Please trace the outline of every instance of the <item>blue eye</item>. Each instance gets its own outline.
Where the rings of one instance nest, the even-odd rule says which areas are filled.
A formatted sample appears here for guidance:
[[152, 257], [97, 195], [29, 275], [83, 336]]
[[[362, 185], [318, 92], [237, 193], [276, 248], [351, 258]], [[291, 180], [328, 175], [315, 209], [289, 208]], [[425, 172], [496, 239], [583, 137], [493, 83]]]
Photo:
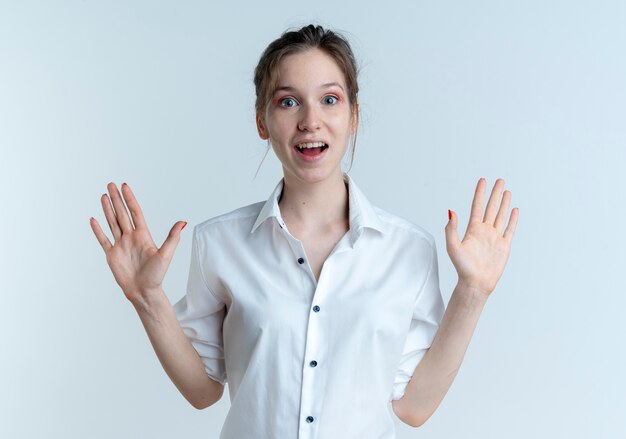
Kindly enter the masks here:
[[[285, 99], [280, 100], [281, 106], [289, 108], [293, 107], [293, 105], [295, 105], [295, 100], [292, 98], [285, 98]], [[294, 102], [294, 104], [292, 105], [282, 105], [285, 102], [287, 102], [290, 101]]]
[[[330, 96], [330, 95], [325, 97], [325, 102], [328, 103], [333, 104], [337, 102], [338, 98], [334, 96]], [[336, 102], [328, 102], [328, 98], [336, 100], [334, 101]]]

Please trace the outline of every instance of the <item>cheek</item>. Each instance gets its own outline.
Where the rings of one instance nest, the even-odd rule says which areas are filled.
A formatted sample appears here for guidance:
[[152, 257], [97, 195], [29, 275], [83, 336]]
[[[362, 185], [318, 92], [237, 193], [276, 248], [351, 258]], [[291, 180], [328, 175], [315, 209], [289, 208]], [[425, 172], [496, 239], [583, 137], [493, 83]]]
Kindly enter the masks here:
[[352, 128], [352, 120], [350, 115], [341, 114], [343, 115], [337, 115], [337, 117], [333, 119], [332, 124], [334, 130], [339, 133], [346, 133], [350, 135]]
[[284, 115], [280, 117], [275, 117], [268, 120], [269, 130], [270, 128], [271, 132], [277, 136], [283, 135], [293, 129], [294, 123], [295, 118]]

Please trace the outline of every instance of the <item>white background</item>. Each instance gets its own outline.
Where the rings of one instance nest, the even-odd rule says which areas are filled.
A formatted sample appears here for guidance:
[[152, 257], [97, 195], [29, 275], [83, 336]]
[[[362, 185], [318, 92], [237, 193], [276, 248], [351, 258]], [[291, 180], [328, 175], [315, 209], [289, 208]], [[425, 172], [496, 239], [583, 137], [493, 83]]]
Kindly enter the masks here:
[[161, 244], [176, 221], [189, 221], [163, 285], [172, 303], [183, 296], [190, 262], [191, 228], [203, 220], [253, 202], [265, 200], [282, 175], [277, 158], [270, 152], [255, 180], [253, 176], [267, 146], [256, 134], [252, 73], [263, 49], [285, 29], [315, 23], [343, 32], [351, 42], [362, 69], [360, 78], [362, 115], [352, 176], [372, 203], [423, 226], [436, 237], [440, 264], [441, 289], [447, 304], [457, 276], [444, 248], [448, 207], [458, 212], [460, 235], [464, 234], [476, 180], [486, 177], [489, 191], [498, 176], [504, 178], [520, 216], [508, 266], [482, 315], [457, 378], [436, 413], [418, 430], [398, 422], [398, 438], [625, 438], [626, 389], [624, 248], [626, 136], [626, 7], [621, 1], [339, 2], [264, 2], [232, 3], [141, 1], [4, 1], [0, 3], [0, 173], [1, 217], [0, 436], [4, 438], [217, 438], [229, 406], [228, 391], [219, 403], [201, 412], [191, 407], [178, 392], [160, 365], [137, 314], [115, 282], [88, 221], [94, 215], [112, 240], [99, 200], [108, 182], [129, 183], [140, 201], [156, 243]]

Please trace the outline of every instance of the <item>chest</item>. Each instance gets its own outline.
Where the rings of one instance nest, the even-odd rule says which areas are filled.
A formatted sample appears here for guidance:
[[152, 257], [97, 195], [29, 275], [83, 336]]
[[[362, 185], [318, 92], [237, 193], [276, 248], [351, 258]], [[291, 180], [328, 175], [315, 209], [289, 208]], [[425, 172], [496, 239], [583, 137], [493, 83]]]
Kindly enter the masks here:
[[337, 244], [347, 232], [347, 228], [338, 228], [323, 234], [299, 233], [297, 231], [295, 236], [300, 240], [304, 248], [308, 262], [315, 277], [316, 281], [319, 281], [320, 276], [324, 263]]
[[[298, 359], [304, 355], [307, 337], [311, 336], [314, 343], [335, 340], [338, 334], [353, 334], [356, 338], [351, 344], [368, 351], [367, 346], [373, 339], [402, 340], [412, 314], [416, 296], [424, 282], [429, 266], [430, 247], [409, 243], [402, 235], [397, 243], [368, 230], [363, 231], [355, 245], [341, 230], [324, 238], [299, 233], [292, 227], [288, 229], [275, 226], [270, 233], [246, 236], [246, 245], [235, 245], [229, 235], [214, 233], [211, 237], [217, 240], [210, 248], [212, 252], [204, 267], [209, 287], [228, 306], [223, 326], [224, 336], [229, 340], [230, 352], [254, 353], [259, 337], [268, 337], [275, 349], [282, 349], [286, 352], [296, 351]], [[337, 342], [345, 348], [348, 343], [345, 337]], [[296, 261], [301, 257], [307, 261], [303, 265]]]
[[[334, 239], [322, 241], [299, 239], [317, 283], [303, 272], [309, 268], [294, 261], [292, 249], [286, 245], [283, 252], [276, 253], [277, 260], [272, 260], [271, 254], [251, 256], [242, 261], [263, 265], [256, 276], [241, 276], [242, 272], [257, 272], [253, 266], [245, 267], [220, 281], [230, 293], [231, 303], [224, 324], [224, 332], [239, 341], [232, 346], [242, 344], [241, 352], [253, 352], [256, 337], [269, 337], [276, 349], [298, 349], [298, 357], [303, 356], [307, 337], [311, 336], [314, 343], [333, 340], [341, 333], [344, 337], [339, 344], [345, 347], [346, 343], [359, 349], [365, 349], [374, 340], [403, 340], [403, 333], [407, 328], [420, 278], [416, 278], [412, 264], [395, 262], [393, 257], [378, 260], [383, 251], [376, 246], [353, 248], [340, 236]], [[349, 344], [345, 338], [349, 333], [356, 338]], [[337, 244], [343, 247], [329, 257]], [[323, 267], [324, 279], [318, 282]], [[279, 338], [284, 342], [276, 343]]]

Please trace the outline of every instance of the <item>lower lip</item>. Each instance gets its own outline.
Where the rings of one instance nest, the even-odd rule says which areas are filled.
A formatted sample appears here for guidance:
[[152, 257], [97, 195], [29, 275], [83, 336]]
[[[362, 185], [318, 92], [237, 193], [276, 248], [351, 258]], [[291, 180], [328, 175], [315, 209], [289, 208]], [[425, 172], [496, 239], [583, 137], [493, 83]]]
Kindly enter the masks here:
[[309, 162], [315, 162], [321, 160], [325, 155], [329, 148], [330, 147], [327, 147], [320, 152], [319, 154], [311, 156], [302, 154], [297, 147], [294, 147], [296, 150], [297, 155], [304, 161]]

